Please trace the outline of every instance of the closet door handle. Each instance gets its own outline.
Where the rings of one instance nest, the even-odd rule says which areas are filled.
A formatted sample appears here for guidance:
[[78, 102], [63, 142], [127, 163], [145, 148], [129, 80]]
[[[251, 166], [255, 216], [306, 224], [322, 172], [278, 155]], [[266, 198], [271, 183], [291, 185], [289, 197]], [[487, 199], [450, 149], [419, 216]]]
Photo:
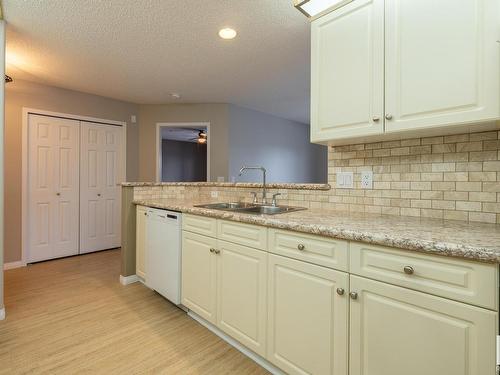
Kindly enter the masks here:
[[101, 193], [98, 193], [97, 196], [100, 197], [101, 195]]
[[57, 192], [56, 195], [59, 196], [62, 194], [59, 192]]

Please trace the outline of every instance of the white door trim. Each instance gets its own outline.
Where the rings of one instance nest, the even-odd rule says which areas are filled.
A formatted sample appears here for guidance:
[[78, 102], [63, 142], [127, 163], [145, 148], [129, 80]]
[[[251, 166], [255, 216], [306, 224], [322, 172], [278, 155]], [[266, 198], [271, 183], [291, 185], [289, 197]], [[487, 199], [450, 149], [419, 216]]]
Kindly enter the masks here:
[[22, 110], [22, 204], [21, 209], [22, 221], [21, 244], [22, 255], [21, 262], [22, 264], [26, 264], [27, 260], [27, 248], [29, 243], [28, 222], [28, 149], [28, 120], [29, 114], [42, 115], [80, 121], [85, 121], [111, 125], [121, 126], [123, 130], [123, 146], [122, 175], [126, 180], [126, 163], [127, 123], [122, 121], [110, 120], [86, 116], [36, 109], [35, 108], [23, 107]]
[[162, 122], [156, 124], [156, 143], [155, 141], [156, 149], [156, 174], [155, 178], [156, 182], [161, 182], [162, 166], [161, 127], [179, 127], [192, 128], [207, 127], [207, 181], [210, 181], [210, 147], [211, 142], [210, 133], [210, 122]]

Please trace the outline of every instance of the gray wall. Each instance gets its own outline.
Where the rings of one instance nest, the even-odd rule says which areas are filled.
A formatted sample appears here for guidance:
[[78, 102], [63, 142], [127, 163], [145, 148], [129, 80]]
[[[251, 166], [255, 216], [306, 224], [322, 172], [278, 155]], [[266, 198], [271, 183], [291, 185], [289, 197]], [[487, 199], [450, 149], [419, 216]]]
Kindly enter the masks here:
[[139, 181], [155, 181], [156, 175], [156, 124], [162, 122], [210, 122], [210, 133], [209, 131], [211, 153], [210, 158], [210, 177], [212, 181], [216, 181], [219, 175], [227, 179], [228, 171], [228, 104], [165, 104], [163, 105], [141, 105], [139, 115], [140, 119], [139, 136]]
[[164, 139], [162, 142], [162, 182], [193, 182], [206, 181], [207, 149], [206, 145], [202, 144]]
[[309, 133], [310, 129], [308, 125], [280, 118], [238, 106], [229, 105], [229, 178], [237, 181], [248, 182], [260, 181], [260, 174], [256, 172], [248, 172], [242, 176], [238, 177], [238, 171], [242, 165], [263, 165], [267, 170], [268, 182], [321, 183], [327, 183], [327, 147], [310, 143]]

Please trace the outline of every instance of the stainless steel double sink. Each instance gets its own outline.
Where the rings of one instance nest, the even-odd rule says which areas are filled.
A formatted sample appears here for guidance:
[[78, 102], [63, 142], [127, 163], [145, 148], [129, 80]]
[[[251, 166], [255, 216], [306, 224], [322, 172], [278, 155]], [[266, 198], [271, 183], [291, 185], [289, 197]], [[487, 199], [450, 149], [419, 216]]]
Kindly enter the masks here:
[[223, 202], [221, 203], [213, 203], [207, 204], [195, 205], [195, 207], [218, 210], [252, 214], [261, 214], [272, 215], [291, 212], [307, 209], [303, 207], [297, 207], [278, 205], [275, 206], [271, 205], [265, 205], [252, 203], [238, 202]]

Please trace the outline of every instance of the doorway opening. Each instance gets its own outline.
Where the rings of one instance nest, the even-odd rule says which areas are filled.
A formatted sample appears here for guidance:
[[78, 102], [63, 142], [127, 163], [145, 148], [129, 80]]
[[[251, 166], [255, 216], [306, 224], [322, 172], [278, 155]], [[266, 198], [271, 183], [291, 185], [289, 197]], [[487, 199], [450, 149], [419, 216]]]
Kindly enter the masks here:
[[193, 182], [210, 181], [210, 123], [157, 123], [157, 163], [156, 180], [159, 182]]

